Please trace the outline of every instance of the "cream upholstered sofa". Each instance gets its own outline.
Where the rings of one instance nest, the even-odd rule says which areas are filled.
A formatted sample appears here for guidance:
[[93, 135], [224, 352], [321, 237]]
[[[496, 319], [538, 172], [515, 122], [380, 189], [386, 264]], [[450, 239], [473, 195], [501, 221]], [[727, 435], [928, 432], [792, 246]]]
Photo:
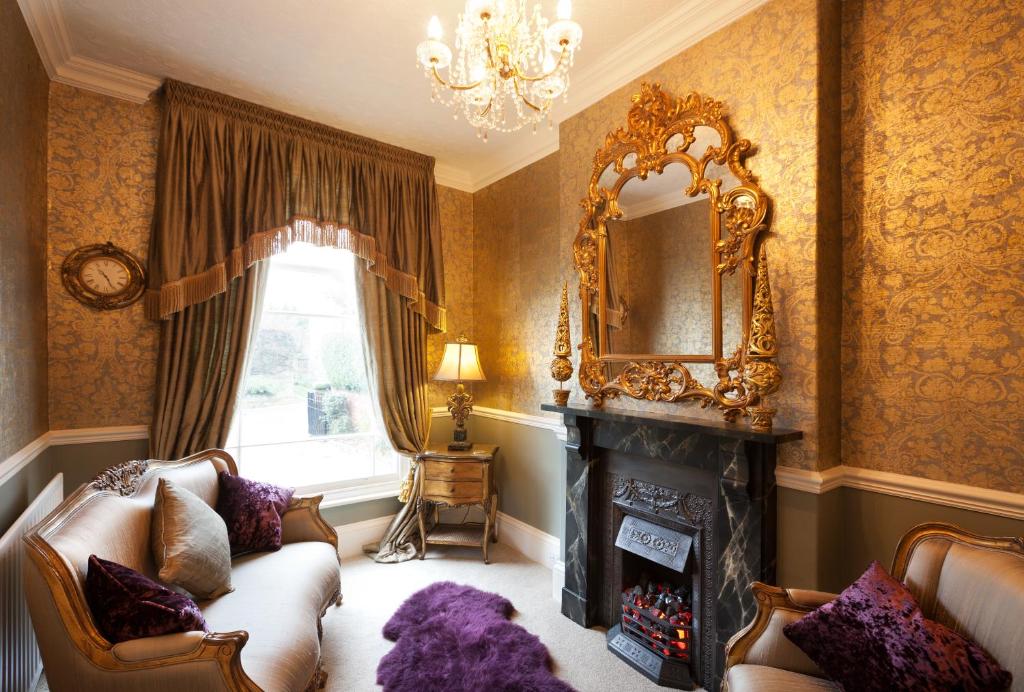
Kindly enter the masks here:
[[[982, 537], [948, 524], [934, 523], [917, 526], [904, 536], [898, 546], [890, 574], [906, 584], [920, 604], [924, 614], [977, 642], [1013, 675], [1013, 692], [1024, 692], [1024, 539]], [[839, 690], [801, 650], [785, 637], [782, 627], [834, 598], [835, 594], [773, 587], [756, 582], [752, 586], [758, 607], [755, 619], [727, 643], [724, 688], [730, 692], [795, 692], [818, 690]]]
[[320, 664], [320, 619], [330, 605], [341, 601], [336, 531], [318, 513], [322, 496], [294, 498], [283, 517], [283, 545], [280, 551], [239, 556], [232, 561], [233, 592], [199, 604], [211, 632], [196, 631], [146, 638], [112, 644], [96, 629], [82, 589], [90, 553], [130, 567], [156, 579], [150, 547], [150, 517], [159, 476], [165, 477], [195, 493], [213, 507], [217, 500], [219, 470], [237, 474], [237, 468], [229, 453], [211, 449], [178, 461], [133, 461], [107, 470], [90, 483], [80, 487], [26, 536], [25, 589], [50, 689], [56, 690], [125, 690], [153, 692], [192, 690], [235, 690], [300, 691], [322, 687], [325, 676]]

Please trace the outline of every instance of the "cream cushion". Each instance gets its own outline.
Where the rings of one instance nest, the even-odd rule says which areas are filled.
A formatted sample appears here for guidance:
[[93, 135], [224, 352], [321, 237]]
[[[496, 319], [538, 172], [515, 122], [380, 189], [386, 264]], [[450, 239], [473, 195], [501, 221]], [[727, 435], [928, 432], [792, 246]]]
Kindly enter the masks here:
[[181, 587], [198, 600], [218, 597], [232, 590], [231, 552], [225, 522], [203, 499], [166, 478], [160, 478], [155, 494], [151, 524], [151, 545], [158, 576], [163, 582]]
[[255, 553], [235, 558], [233, 574], [235, 592], [198, 605], [212, 632], [244, 630], [250, 633], [250, 639], [241, 652], [242, 668], [263, 690], [302, 691], [309, 684], [311, 671], [316, 670], [320, 649], [319, 618], [338, 592], [339, 566], [335, 547], [325, 542], [304, 542], [283, 545], [279, 552]]

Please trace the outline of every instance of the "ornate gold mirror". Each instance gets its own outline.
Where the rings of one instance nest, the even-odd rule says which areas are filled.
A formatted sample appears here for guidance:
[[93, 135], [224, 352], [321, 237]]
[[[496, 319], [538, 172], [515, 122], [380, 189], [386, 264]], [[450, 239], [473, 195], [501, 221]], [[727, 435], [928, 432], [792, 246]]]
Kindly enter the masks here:
[[721, 409], [730, 423], [749, 415], [753, 429], [770, 430], [774, 412], [766, 400], [781, 384], [766, 258], [760, 235], [768, 226], [769, 200], [743, 162], [751, 149], [750, 141], [736, 139], [724, 116], [722, 103], [695, 93], [676, 99], [654, 85], [643, 84], [628, 114], [627, 125], [608, 134], [596, 155], [574, 250], [583, 310], [580, 385], [596, 406], [621, 395], [653, 401], [677, 402], [691, 400]]

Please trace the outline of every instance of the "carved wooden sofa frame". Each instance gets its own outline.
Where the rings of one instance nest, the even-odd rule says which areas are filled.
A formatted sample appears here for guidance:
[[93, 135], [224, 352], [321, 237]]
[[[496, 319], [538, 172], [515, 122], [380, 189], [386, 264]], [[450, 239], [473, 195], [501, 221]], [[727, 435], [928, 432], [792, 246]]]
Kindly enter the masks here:
[[[237, 475], [237, 466], [233, 458], [224, 450], [207, 450], [176, 461], [143, 460], [127, 462], [106, 470], [89, 483], [82, 485], [24, 537], [28, 556], [43, 577], [55, 604], [59, 618], [77, 651], [96, 667], [107, 672], [152, 670], [189, 663], [214, 662], [218, 668], [223, 689], [234, 691], [258, 691], [262, 689], [242, 670], [241, 653], [249, 638], [249, 633], [243, 630], [211, 633], [194, 632], [164, 636], [177, 638], [176, 642], [163, 646], [161, 653], [132, 660], [122, 650], [134, 642], [111, 643], [96, 628], [80, 582], [72, 574], [72, 567], [46, 539], [69, 519], [93, 496], [103, 493], [132, 497], [145, 479], [164, 470], [178, 468], [209, 460], [220, 460], [232, 475]], [[319, 541], [330, 543], [337, 553], [338, 537], [334, 528], [324, 520], [318, 509], [324, 495], [293, 497], [282, 521], [282, 542]], [[323, 689], [327, 675], [319, 662], [307, 686], [307, 690]], [[341, 605], [340, 587], [330, 603]], [[318, 621], [318, 633], [322, 639], [322, 624]], [[326, 612], [326, 606], [320, 614], [321, 620]]]
[[[728, 690], [728, 670], [733, 666], [746, 663], [755, 663], [800, 673], [821, 676], [820, 670], [793, 644], [781, 632], [784, 625], [799, 618], [836, 598], [838, 594], [807, 590], [781, 588], [754, 581], [751, 586], [757, 606], [757, 613], [752, 621], [726, 643], [725, 679], [723, 690]], [[916, 595], [918, 590], [929, 585], [920, 583], [920, 575], [908, 574], [916, 550], [928, 541], [939, 539], [954, 544], [1015, 555], [1024, 559], [1024, 537], [988, 537], [975, 534], [950, 524], [935, 522], [916, 526], [903, 536], [896, 549], [891, 572], [894, 578], [907, 584]], [[935, 607], [934, 594], [929, 598], [919, 598], [926, 617], [934, 617], [930, 610]]]

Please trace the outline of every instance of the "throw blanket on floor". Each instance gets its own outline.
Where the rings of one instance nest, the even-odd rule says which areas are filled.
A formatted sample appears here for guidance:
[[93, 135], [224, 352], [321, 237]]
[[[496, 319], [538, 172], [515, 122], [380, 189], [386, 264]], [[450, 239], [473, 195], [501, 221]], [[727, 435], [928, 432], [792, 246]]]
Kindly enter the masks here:
[[384, 627], [384, 637], [398, 644], [379, 662], [376, 681], [388, 692], [573, 692], [572, 688], [554, 676], [549, 669], [549, 656], [546, 648], [537, 637], [508, 619], [514, 610], [512, 603], [501, 596], [450, 582], [438, 582], [415, 593], [400, 607]]

